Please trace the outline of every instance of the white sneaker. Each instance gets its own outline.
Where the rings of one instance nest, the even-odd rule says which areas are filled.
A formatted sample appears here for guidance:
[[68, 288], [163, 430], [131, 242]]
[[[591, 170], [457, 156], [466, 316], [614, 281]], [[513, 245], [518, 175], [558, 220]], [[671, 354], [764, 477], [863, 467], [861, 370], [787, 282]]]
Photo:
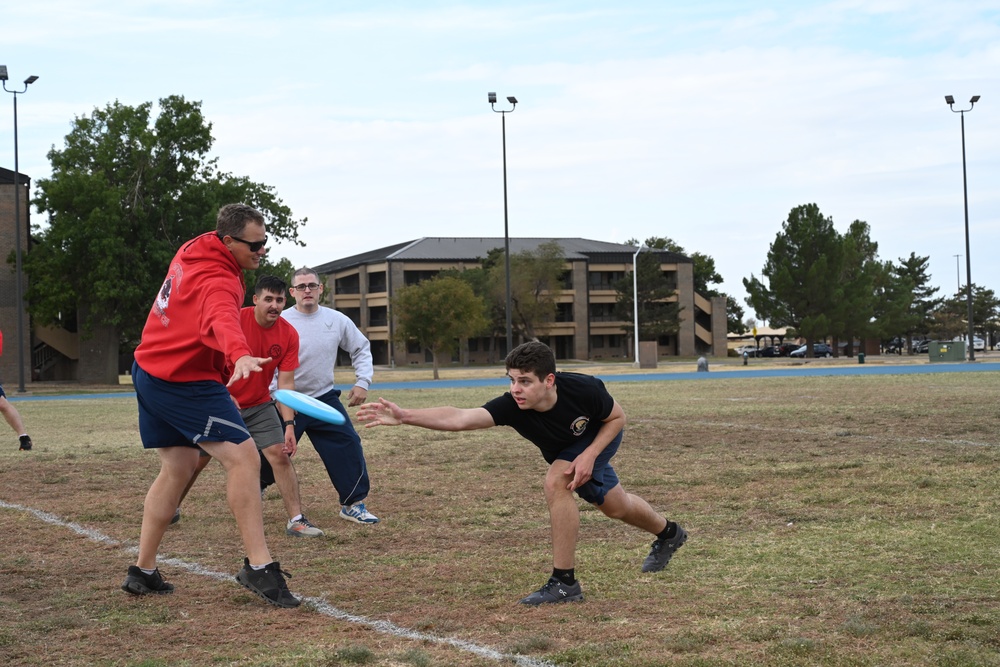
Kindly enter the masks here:
[[351, 505], [343, 505], [340, 512], [340, 518], [362, 524], [374, 524], [379, 522], [379, 518], [367, 511], [364, 502], [358, 502]]

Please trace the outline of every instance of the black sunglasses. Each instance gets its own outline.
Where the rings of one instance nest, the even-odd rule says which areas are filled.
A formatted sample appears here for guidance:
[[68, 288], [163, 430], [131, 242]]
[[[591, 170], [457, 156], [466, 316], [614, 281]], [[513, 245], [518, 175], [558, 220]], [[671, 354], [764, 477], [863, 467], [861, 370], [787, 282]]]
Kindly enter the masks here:
[[230, 235], [232, 239], [240, 242], [246, 244], [251, 252], [257, 252], [266, 245], [267, 241], [266, 235], [263, 240], [250, 242], [238, 237]]

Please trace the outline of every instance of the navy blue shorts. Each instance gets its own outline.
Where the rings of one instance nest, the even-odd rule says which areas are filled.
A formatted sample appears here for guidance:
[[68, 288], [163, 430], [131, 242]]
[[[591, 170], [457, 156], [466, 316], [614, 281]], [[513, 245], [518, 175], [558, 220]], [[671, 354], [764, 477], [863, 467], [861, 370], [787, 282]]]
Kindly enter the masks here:
[[[620, 483], [616, 473], [610, 463], [611, 458], [617, 453], [624, 433], [620, 432], [608, 445], [595, 460], [591, 480], [574, 490], [578, 496], [587, 502], [597, 505], [603, 504], [606, 493], [612, 489]], [[589, 446], [592, 442], [582, 442], [561, 451], [555, 459], [559, 460], [572, 461]]]
[[197, 447], [199, 442], [230, 442], [238, 444], [250, 439], [250, 434], [226, 387], [219, 382], [209, 381], [185, 382], [169, 382], [151, 376], [133, 362], [132, 377], [138, 402], [139, 426], [140, 435], [144, 448], [150, 449], [179, 446]]

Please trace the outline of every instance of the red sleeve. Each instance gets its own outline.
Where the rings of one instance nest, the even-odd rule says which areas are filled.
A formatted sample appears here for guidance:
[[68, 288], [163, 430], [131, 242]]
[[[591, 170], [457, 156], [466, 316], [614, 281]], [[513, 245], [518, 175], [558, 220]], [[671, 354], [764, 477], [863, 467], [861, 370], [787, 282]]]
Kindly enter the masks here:
[[250, 350], [240, 324], [240, 312], [243, 295], [237, 291], [221, 289], [208, 290], [203, 301], [200, 333], [205, 344], [224, 353], [228, 364], [235, 364], [236, 360], [245, 355], [250, 355]]

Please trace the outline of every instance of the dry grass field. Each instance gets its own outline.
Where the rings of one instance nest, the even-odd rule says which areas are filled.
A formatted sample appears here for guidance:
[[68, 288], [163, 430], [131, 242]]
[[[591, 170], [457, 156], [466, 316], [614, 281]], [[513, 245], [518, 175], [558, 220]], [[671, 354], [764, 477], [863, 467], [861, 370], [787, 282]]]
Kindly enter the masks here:
[[[138, 537], [143, 497], [158, 468], [155, 454], [141, 450], [133, 397], [17, 402], [36, 443], [33, 452], [19, 452], [9, 430], [0, 454], [0, 665], [247, 665], [458, 665], [700, 666], [715, 665], [1000, 665], [1000, 495], [999, 372], [886, 376], [755, 378], [609, 383], [630, 420], [615, 466], [626, 487], [687, 528], [691, 538], [661, 574], [639, 572], [651, 538], [584, 507], [577, 568], [587, 599], [583, 603], [524, 609], [516, 600], [542, 584], [551, 568], [547, 516], [541, 486], [545, 466], [536, 449], [505, 428], [469, 433], [439, 433], [406, 427], [362, 430], [373, 486], [369, 506], [383, 521], [367, 528], [339, 520], [335, 493], [308, 441], [296, 458], [307, 516], [327, 533], [317, 540], [285, 537], [281, 500], [271, 491], [263, 508], [271, 551], [291, 575], [290, 588], [307, 601], [296, 611], [270, 608], [232, 581], [244, 554], [225, 500], [222, 467], [211, 464], [185, 502], [183, 520], [167, 531], [159, 568], [177, 588], [172, 596], [136, 599], [118, 590]], [[384, 396], [406, 406], [479, 405], [498, 392], [495, 388], [394, 390]]]

